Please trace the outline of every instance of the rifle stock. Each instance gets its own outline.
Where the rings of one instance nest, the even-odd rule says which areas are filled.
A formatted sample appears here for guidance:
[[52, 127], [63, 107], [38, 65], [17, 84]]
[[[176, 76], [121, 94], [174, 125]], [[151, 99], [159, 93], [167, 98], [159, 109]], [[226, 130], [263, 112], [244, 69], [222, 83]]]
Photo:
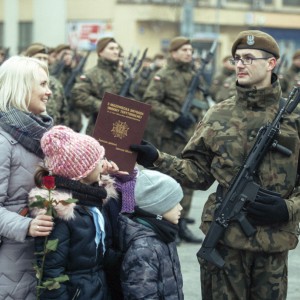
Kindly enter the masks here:
[[271, 149], [276, 150], [286, 156], [291, 156], [291, 151], [283, 146], [278, 144], [276, 138], [279, 132], [280, 122], [285, 114], [290, 114], [297, 106], [300, 101], [300, 87], [294, 87], [289, 96], [284, 106], [280, 108], [272, 123], [265, 125], [259, 131], [255, 143], [249, 153], [243, 165], [230, 185], [226, 194], [221, 201], [220, 207], [216, 210], [214, 219], [202, 244], [197, 254], [198, 260], [201, 258], [204, 259], [220, 268], [224, 266], [225, 262], [216, 249], [217, 244], [225, 232], [231, 221], [237, 221], [241, 227], [246, 236], [251, 236], [256, 232], [255, 228], [249, 222], [246, 217], [244, 209], [245, 204], [249, 201], [254, 201], [259, 190], [267, 194], [280, 195], [277, 193], [268, 191], [261, 188], [253, 179], [255, 173], [266, 153]]
[[[201, 61], [202, 62], [200, 67], [193, 77], [190, 84], [185, 100], [181, 108], [181, 109], [180, 113], [185, 116], [189, 116], [193, 121], [195, 124], [196, 120], [191, 114], [191, 108], [193, 105], [194, 98], [197, 88], [199, 84], [199, 80], [204, 73], [206, 65], [210, 62], [214, 55], [215, 50], [219, 41], [215, 40], [205, 58], [202, 58]], [[177, 126], [174, 130], [174, 133], [180, 137], [184, 140], [188, 140], [184, 131], [181, 127]]]
[[75, 67], [67, 81], [64, 88], [64, 91], [66, 98], [70, 98], [72, 88], [75, 83], [77, 76], [78, 76], [83, 73], [83, 69], [89, 56], [91, 52], [90, 50], [89, 50], [84, 57], [81, 58], [77, 66]]
[[148, 48], [147, 47], [144, 51], [142, 56], [138, 62], [137, 64], [136, 61], [139, 55], [139, 51], [138, 53], [134, 58], [131, 64], [130, 68], [128, 68], [127, 73], [127, 77], [119, 93], [119, 95], [125, 97], [129, 95], [129, 90], [134, 78], [140, 69], [145, 58], [148, 50]]

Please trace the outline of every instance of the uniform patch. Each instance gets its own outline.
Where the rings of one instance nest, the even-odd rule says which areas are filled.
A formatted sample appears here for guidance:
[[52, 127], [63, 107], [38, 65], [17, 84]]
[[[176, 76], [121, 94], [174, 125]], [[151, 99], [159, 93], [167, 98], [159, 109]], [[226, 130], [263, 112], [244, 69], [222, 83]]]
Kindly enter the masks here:
[[156, 81], [160, 81], [161, 79], [161, 77], [157, 76], [155, 76], [152, 78]]
[[84, 75], [81, 75], [80, 78], [80, 80], [86, 80], [88, 78]]

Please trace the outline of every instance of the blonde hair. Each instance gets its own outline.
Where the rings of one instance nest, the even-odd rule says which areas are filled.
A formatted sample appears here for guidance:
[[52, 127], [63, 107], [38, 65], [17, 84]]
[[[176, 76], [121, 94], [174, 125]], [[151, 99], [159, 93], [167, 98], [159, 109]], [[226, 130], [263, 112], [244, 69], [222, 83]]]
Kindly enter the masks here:
[[39, 71], [41, 67], [49, 76], [48, 68], [45, 63], [37, 59], [29, 57], [19, 56], [12, 56], [3, 63], [0, 68], [0, 111], [7, 111], [13, 107], [22, 111], [29, 112], [28, 108], [31, 97], [31, 93], [34, 85], [39, 79]]

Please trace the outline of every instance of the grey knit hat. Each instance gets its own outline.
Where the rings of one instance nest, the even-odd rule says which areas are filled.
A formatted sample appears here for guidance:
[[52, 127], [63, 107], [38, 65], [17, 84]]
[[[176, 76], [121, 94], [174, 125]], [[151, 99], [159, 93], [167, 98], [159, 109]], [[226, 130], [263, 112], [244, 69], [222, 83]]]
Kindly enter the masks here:
[[150, 213], [158, 215], [162, 215], [167, 212], [178, 204], [182, 200], [183, 196], [183, 192], [181, 187], [179, 183], [171, 177], [160, 172], [152, 170], [145, 170], [140, 171], [137, 178], [135, 188], [135, 195], [136, 205], [140, 208]]

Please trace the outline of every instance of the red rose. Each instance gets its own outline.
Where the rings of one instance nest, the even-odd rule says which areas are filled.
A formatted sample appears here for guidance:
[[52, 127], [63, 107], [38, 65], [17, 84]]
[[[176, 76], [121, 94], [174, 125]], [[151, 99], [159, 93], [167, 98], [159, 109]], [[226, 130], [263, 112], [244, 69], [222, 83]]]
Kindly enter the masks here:
[[53, 176], [45, 176], [42, 178], [42, 182], [43, 186], [44, 187], [49, 190], [51, 190], [55, 188], [55, 177]]

